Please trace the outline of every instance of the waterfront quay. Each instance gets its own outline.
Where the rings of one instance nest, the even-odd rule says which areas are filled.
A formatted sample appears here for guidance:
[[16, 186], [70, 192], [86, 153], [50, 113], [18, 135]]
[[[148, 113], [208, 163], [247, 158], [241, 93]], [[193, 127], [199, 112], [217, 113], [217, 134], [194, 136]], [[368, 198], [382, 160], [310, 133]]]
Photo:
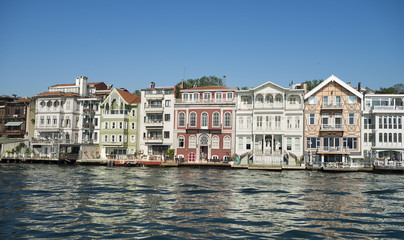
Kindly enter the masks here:
[[400, 161], [385, 161], [387, 162], [376, 161], [372, 164], [361, 165], [355, 164], [350, 165], [342, 164], [327, 164], [327, 163], [312, 165], [281, 165], [283, 164], [275, 165], [243, 164], [236, 164], [233, 162], [222, 161], [222, 162], [207, 161], [195, 162], [168, 160], [164, 161], [154, 160], [143, 160], [135, 159], [125, 160], [103, 159], [86, 159], [72, 160], [52, 158], [22, 158], [4, 157], [0, 158], [0, 162], [4, 164], [10, 163], [46, 164], [75, 165], [122, 167], [160, 167], [164, 168], [169, 167], [179, 167], [210, 168], [233, 169], [264, 170], [262, 171], [307, 171], [340, 172], [363, 172], [386, 173], [404, 173], [404, 162]]

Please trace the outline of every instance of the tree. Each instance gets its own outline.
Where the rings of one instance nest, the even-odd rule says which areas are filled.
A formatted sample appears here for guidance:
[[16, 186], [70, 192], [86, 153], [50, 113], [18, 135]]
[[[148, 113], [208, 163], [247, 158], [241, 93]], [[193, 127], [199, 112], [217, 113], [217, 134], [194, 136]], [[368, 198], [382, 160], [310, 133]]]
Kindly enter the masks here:
[[[191, 88], [194, 86], [200, 87], [209, 86], [223, 86], [223, 79], [219, 78], [215, 76], [211, 76], [207, 77], [208, 76], [203, 76], [203, 77], [196, 79], [189, 79], [183, 82], [183, 88]], [[182, 82], [182, 81], [177, 84], [178, 87]]]
[[250, 88], [245, 86], [240, 89], [242, 90], [250, 90], [248, 89]]
[[320, 84], [325, 80], [321, 79], [319, 80], [315, 79], [310, 81], [308, 80], [303, 83], [305, 83], [307, 87], [307, 91], [310, 91]]
[[141, 91], [139, 90], [135, 90], [133, 93], [134, 95], [141, 96]]
[[223, 81], [222, 79], [215, 76], [211, 76], [207, 77], [208, 76], [203, 76], [203, 77], [196, 79], [189, 79], [185, 81], [182, 81], [176, 84], [176, 86], [175, 97], [178, 98], [180, 97], [180, 86], [182, 85], [184, 89], [188, 88], [192, 88], [195, 86], [199, 87], [210, 86], [223, 86]]
[[384, 88], [382, 87], [378, 90], [376, 90], [376, 94], [403, 94], [404, 92], [404, 84], [396, 84], [391, 87], [387, 88]]

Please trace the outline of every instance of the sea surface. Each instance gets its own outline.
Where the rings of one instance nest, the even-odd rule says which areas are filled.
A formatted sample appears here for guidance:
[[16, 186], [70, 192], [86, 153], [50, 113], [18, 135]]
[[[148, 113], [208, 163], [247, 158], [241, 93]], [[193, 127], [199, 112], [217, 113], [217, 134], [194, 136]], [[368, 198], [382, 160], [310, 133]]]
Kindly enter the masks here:
[[325, 239], [355, 238], [382, 239], [391, 238], [404, 239], [404, 175], [383, 175], [368, 173], [340, 173], [334, 174], [312, 171], [290, 171], [278, 172], [180, 167], [182, 168], [137, 168], [90, 166], [65, 166], [38, 164], [0, 164], [0, 239], [39, 239], [43, 238], [62, 239], [224, 239], [232, 238], [243, 239]]

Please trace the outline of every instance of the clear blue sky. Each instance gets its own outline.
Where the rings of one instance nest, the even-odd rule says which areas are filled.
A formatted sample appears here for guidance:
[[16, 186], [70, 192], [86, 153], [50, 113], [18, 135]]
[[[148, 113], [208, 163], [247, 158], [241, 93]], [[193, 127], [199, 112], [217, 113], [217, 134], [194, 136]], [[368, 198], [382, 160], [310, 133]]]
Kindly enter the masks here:
[[116, 87], [124, 87], [131, 91], [147, 87], [152, 80], [159, 86], [174, 85], [183, 78], [185, 67], [185, 79], [213, 75], [220, 77], [227, 75], [227, 85], [232, 87], [257, 86], [267, 81], [271, 81], [286, 87], [292, 79], [295, 83], [307, 80], [326, 78], [333, 74], [345, 81], [376, 89], [404, 82], [404, 1], [381, 0], [377, 1], [365, 0], [334, 1], [328, 0], [311, 1], [307, 0], [287, 1], [237, 1], [233, 0], [195, 1], [134, 1], [96, 1], [0, 0], [0, 95], [31, 96], [46, 91], [48, 86], [59, 83], [73, 83], [76, 77], [83, 75], [88, 77], [90, 82], [103, 81]]

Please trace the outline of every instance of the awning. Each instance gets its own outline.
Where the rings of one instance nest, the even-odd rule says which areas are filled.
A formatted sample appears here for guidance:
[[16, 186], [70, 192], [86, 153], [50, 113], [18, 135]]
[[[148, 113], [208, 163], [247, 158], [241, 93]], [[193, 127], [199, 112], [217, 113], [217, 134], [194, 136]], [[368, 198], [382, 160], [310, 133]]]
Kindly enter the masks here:
[[353, 155], [355, 156], [349, 156], [349, 158], [354, 159], [364, 159], [364, 157], [362, 156], [357, 156]]
[[23, 122], [9, 122], [4, 125], [6, 126], [19, 126], [23, 124]]

